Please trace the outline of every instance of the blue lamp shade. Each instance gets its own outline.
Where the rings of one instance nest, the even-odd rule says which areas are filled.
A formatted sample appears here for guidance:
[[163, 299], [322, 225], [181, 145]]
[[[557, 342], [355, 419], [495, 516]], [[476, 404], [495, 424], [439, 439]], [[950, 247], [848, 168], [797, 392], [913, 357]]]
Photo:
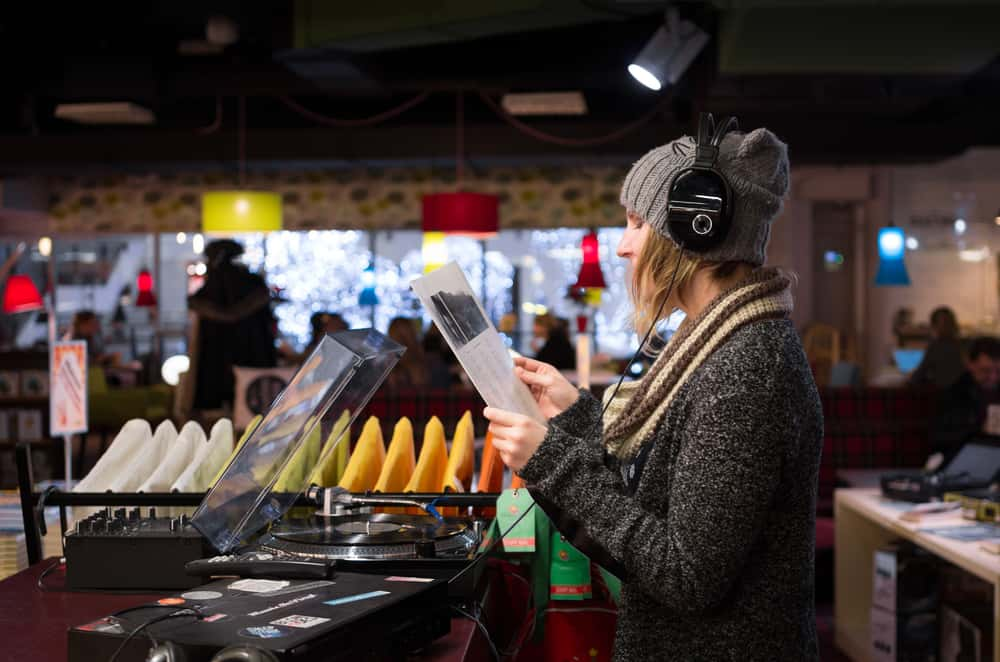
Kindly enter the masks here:
[[897, 227], [886, 227], [879, 230], [878, 240], [879, 266], [875, 281], [876, 286], [907, 286], [911, 284], [904, 262], [905, 246], [905, 238], [903, 230]]
[[370, 265], [362, 272], [361, 279], [363, 288], [359, 297], [359, 305], [364, 306], [375, 306], [379, 304], [379, 300], [375, 288], [376, 287], [374, 265]]

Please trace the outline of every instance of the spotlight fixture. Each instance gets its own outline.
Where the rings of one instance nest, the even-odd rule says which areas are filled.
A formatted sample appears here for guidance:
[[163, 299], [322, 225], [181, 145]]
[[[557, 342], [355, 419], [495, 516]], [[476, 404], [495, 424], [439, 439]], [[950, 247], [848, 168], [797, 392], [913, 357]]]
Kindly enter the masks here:
[[665, 24], [660, 27], [638, 55], [628, 67], [628, 71], [639, 83], [652, 90], [657, 91], [669, 84], [675, 84], [682, 76], [690, 64], [709, 40], [709, 35], [692, 22], [680, 19], [676, 8], [670, 7], [667, 12]]

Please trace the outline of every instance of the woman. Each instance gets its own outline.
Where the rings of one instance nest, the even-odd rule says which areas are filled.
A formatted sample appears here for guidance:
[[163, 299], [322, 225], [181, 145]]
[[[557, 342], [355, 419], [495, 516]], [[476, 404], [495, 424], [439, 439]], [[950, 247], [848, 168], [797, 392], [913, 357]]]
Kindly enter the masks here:
[[306, 360], [327, 335], [341, 331], [347, 330], [349, 326], [340, 314], [320, 311], [312, 314], [310, 318], [311, 337], [309, 342], [302, 352], [297, 352], [287, 343], [282, 343], [278, 350], [279, 355], [287, 361], [293, 364], [300, 364]]
[[817, 391], [793, 323], [788, 279], [777, 270], [762, 268], [771, 223], [779, 212], [788, 183], [787, 147], [765, 128], [747, 134], [730, 133], [722, 140], [716, 164], [732, 188], [733, 227], [717, 247], [700, 253], [683, 250], [669, 237], [666, 194], [674, 177], [695, 163], [695, 142], [687, 136], [649, 152], [633, 166], [624, 183], [621, 197], [628, 223], [616, 253], [629, 262], [638, 331], [646, 331], [664, 311], [681, 308], [687, 317], [642, 380], [622, 385], [602, 417], [601, 403], [585, 391], [576, 391], [553, 367], [528, 359], [517, 359], [515, 372], [531, 389], [547, 421], [545, 425], [519, 414], [486, 407], [495, 446], [506, 464], [519, 473], [562, 533], [623, 580], [614, 656], [616, 660], [813, 660], [818, 658], [815, 627], [813, 559], [816, 488], [822, 440], [822, 415]]
[[965, 371], [965, 362], [959, 337], [959, 326], [954, 312], [948, 307], [939, 307], [932, 312], [930, 318], [931, 340], [920, 363], [909, 379], [909, 385], [916, 387], [930, 387], [945, 390], [955, 384]]
[[564, 319], [546, 313], [535, 317], [534, 324], [534, 336], [543, 338], [544, 342], [538, 351], [535, 357], [538, 361], [549, 364], [560, 370], [572, 370], [576, 368], [576, 353], [569, 337], [568, 322]]
[[188, 298], [188, 307], [198, 318], [191, 374], [195, 376], [193, 408], [201, 410], [217, 409], [233, 404], [235, 379], [232, 367], [274, 367], [277, 363], [277, 352], [272, 324], [273, 319], [270, 307], [270, 292], [263, 278], [233, 260], [244, 252], [241, 244], [229, 239], [210, 242], [205, 249], [208, 270], [203, 286]]

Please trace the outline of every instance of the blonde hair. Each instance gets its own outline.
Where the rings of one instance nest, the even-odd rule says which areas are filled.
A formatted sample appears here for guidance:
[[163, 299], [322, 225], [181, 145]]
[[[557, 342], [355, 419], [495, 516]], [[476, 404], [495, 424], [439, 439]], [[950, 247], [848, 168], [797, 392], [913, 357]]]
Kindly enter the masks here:
[[683, 301], [682, 296], [688, 289], [698, 271], [707, 268], [713, 281], [723, 282], [732, 277], [740, 267], [755, 267], [751, 263], [739, 261], [715, 262], [700, 259], [696, 253], [686, 252], [680, 255], [681, 249], [670, 239], [655, 231], [650, 230], [640, 251], [630, 286], [630, 294], [634, 305], [633, 324], [640, 336], [645, 334], [656, 321], [657, 312], [668, 314], [672, 311], [668, 297], [678, 304]]

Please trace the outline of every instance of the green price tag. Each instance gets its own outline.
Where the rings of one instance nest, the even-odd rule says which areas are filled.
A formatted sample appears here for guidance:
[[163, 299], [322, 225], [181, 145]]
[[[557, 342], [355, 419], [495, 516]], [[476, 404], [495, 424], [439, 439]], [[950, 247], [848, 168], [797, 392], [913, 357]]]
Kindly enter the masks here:
[[592, 590], [590, 566], [590, 560], [569, 543], [556, 529], [551, 530], [550, 583], [550, 600], [584, 600], [592, 597]]
[[[497, 512], [496, 521], [500, 534], [504, 534], [503, 545], [505, 552], [534, 552], [536, 548], [536, 528], [535, 515], [539, 509], [533, 508], [524, 516], [525, 511], [535, 503], [527, 489], [520, 488], [516, 490], [506, 489], [497, 500]], [[521, 517], [520, 521], [514, 524]]]

